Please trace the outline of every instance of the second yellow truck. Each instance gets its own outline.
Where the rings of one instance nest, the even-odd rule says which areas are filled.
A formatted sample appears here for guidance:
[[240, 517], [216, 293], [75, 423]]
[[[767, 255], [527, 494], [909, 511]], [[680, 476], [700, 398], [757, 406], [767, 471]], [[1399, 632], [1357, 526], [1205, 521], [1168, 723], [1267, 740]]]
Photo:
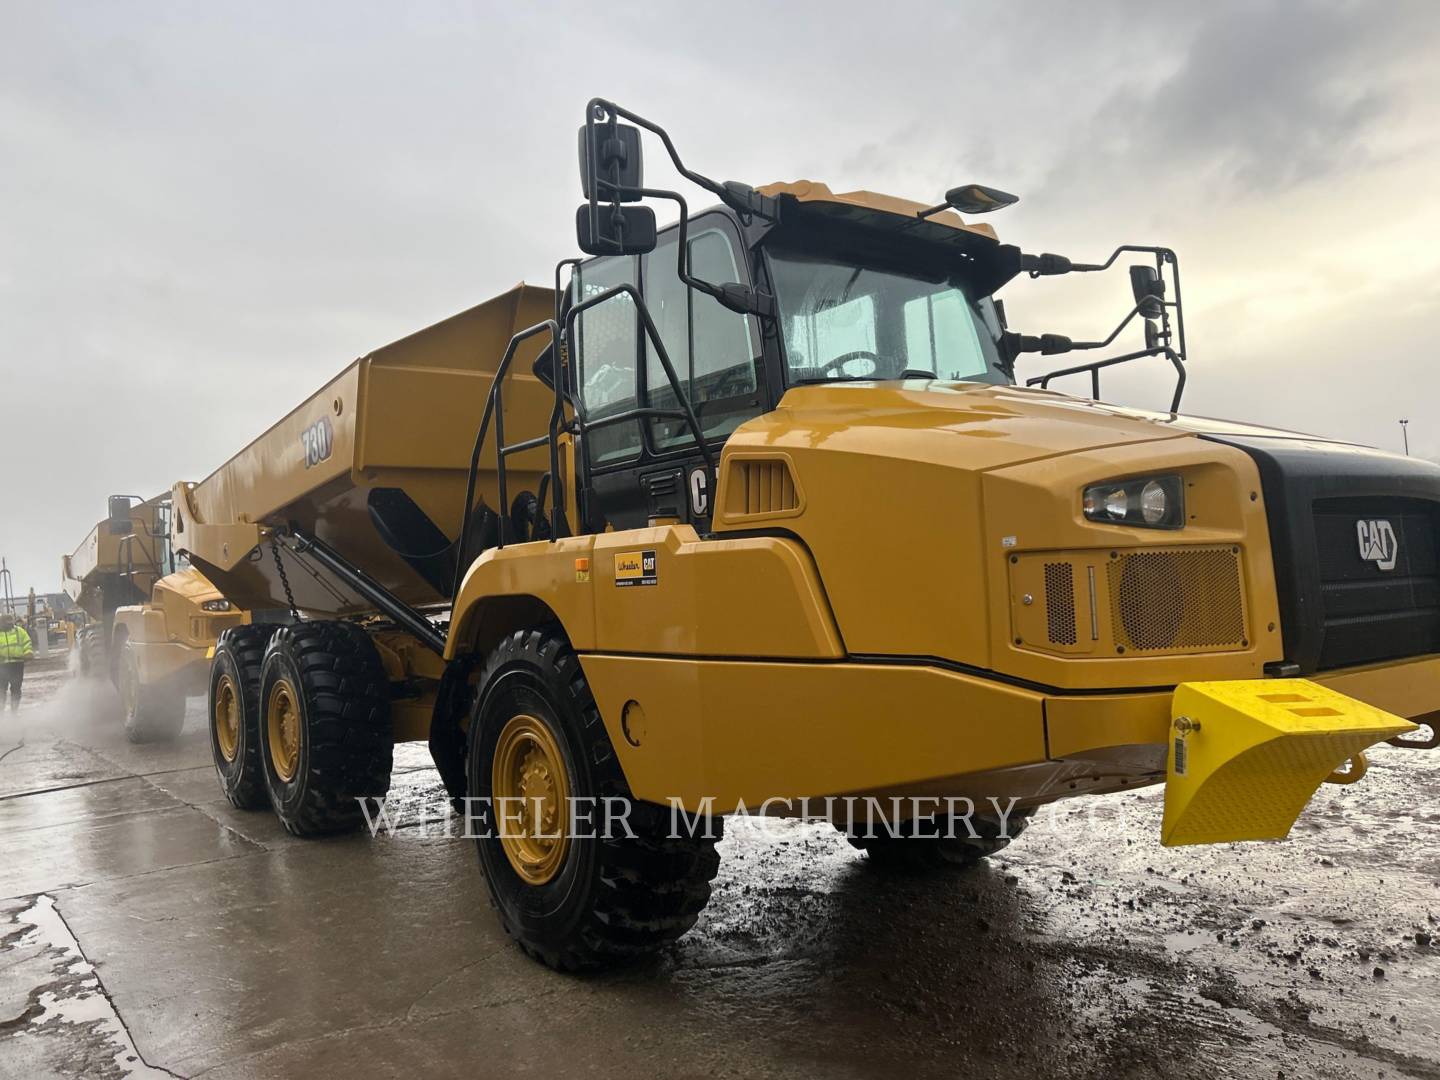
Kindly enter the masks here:
[[205, 694], [212, 647], [223, 630], [249, 620], [196, 571], [171, 551], [169, 531], [170, 497], [168, 493], [145, 501], [119, 495], [111, 498], [108, 517], [97, 524], [73, 553], [62, 558], [62, 583], [67, 593], [86, 613], [90, 621], [77, 632], [78, 667], [82, 675], [108, 677], [117, 689], [126, 738], [139, 743], [176, 737], [183, 726], [187, 697]]

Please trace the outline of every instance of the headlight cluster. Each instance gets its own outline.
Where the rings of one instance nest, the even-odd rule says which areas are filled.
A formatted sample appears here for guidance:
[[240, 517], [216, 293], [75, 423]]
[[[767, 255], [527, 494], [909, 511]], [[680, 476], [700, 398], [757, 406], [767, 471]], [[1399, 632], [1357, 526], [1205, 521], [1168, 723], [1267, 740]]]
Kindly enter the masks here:
[[203, 601], [201, 605], [202, 610], [208, 612], [227, 612], [232, 610], [232, 604], [227, 600], [223, 599]]
[[1083, 490], [1083, 516], [1092, 521], [1148, 528], [1175, 529], [1183, 527], [1185, 520], [1183, 478], [1177, 475], [1143, 477], [1093, 485]]

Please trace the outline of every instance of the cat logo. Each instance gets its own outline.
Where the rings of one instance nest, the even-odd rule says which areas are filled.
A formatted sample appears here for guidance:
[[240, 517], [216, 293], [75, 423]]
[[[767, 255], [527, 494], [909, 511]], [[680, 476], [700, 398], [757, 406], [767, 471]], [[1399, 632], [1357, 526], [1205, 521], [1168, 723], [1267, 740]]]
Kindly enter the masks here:
[[1357, 521], [1357, 533], [1361, 560], [1374, 562], [1381, 571], [1390, 571], [1395, 568], [1398, 556], [1398, 540], [1390, 520], [1372, 519]]

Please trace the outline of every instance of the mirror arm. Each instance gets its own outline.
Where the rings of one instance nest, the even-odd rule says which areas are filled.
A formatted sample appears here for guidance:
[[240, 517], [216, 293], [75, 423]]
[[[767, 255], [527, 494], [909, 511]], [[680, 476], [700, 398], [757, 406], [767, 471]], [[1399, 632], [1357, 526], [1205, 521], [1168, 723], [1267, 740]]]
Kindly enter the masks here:
[[1076, 272], [1101, 272], [1109, 269], [1123, 253], [1144, 253], [1154, 255], [1171, 264], [1178, 267], [1178, 261], [1173, 250], [1165, 247], [1138, 245], [1121, 245], [1102, 263], [1085, 264], [1081, 263], [1073, 263], [1071, 269]]
[[680, 193], [662, 189], [642, 188], [633, 190], [642, 197], [674, 201], [679, 206], [679, 219], [677, 225], [677, 272], [681, 281], [689, 287], [708, 295], [727, 308], [742, 314], [751, 314], [768, 318], [774, 317], [778, 310], [773, 295], [737, 283], [715, 284], [695, 277], [689, 270], [688, 203]]
[[605, 99], [595, 97], [587, 105], [587, 123], [604, 122], [616, 119], [624, 119], [653, 134], [660, 139], [676, 171], [687, 180], [712, 193], [737, 212], [747, 215], [751, 214], [773, 220], [779, 220], [779, 199], [762, 195], [752, 187], [737, 181], [717, 182], [685, 166], [669, 134], [659, 125]]

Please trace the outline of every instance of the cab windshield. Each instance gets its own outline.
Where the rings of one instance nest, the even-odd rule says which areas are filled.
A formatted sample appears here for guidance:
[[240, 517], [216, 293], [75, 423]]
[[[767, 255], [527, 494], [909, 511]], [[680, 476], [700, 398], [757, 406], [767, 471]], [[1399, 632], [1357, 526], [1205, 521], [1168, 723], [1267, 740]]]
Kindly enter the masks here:
[[769, 264], [781, 318], [789, 384], [844, 380], [890, 379], [907, 376], [1005, 384], [1013, 382], [996, 345], [1000, 329], [990, 299], [975, 300], [960, 281], [928, 278], [783, 249], [769, 251]]

